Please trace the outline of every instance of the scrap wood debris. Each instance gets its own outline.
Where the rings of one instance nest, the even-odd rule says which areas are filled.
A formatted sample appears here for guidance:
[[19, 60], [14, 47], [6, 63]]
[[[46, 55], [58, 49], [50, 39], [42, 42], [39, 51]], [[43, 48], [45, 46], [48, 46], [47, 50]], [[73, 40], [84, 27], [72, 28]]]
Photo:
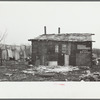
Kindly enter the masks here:
[[79, 68], [77, 67], [67, 66], [69, 67], [63, 66], [51, 66], [53, 67], [45, 66], [41, 66], [37, 68], [38, 71], [51, 72], [66, 72], [75, 70], [79, 70]]
[[10, 65], [4, 66], [4, 65], [0, 67], [0, 81], [81, 81], [83, 78], [85, 82], [86, 81], [91, 77], [88, 77], [89, 78], [85, 80], [86, 77], [92, 75], [90, 76], [96, 79], [95, 80], [95, 81], [99, 81], [100, 79], [98, 76], [100, 76], [99, 73], [100, 75], [100, 73], [95, 71], [95, 73], [91, 72], [88, 68], [88, 66], [80, 66], [82, 67], [78, 66], [43, 66], [41, 65], [37, 67], [37, 66], [30, 65], [32, 66], [29, 67], [28, 65], [22, 64], [11, 64], [11, 67]]

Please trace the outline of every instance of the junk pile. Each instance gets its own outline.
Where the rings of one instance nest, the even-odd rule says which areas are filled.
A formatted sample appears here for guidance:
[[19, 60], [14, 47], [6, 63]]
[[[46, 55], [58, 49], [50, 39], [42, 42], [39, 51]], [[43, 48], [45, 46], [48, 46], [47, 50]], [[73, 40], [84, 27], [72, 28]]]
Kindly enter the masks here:
[[34, 80], [43, 81], [65, 81], [67, 77], [68, 72], [77, 71], [80, 69], [76, 66], [77, 67], [67, 66], [38, 66], [40, 67], [35, 67], [27, 69], [28, 70], [23, 70], [22, 72], [26, 74], [30, 74], [37, 77], [38, 78]]
[[84, 66], [80, 68], [79, 66], [73, 66], [75, 67], [71, 66], [42, 66], [42, 65], [38, 67], [32, 65], [31, 67], [27, 67], [27, 65], [23, 64], [25, 65], [21, 64], [13, 64], [13, 63], [12, 61], [11, 66], [1, 66], [0, 69], [0, 81], [79, 81], [83, 80], [84, 81], [90, 81], [94, 80], [96, 81], [100, 81], [100, 73], [98, 72], [96, 72], [94, 73], [87, 69], [87, 71], [85, 66], [84, 68]]
[[100, 81], [100, 72], [95, 72], [91, 73], [88, 69], [87, 72], [87, 74], [82, 74], [80, 77], [81, 82], [82, 80], [85, 81]]
[[14, 73], [10, 78], [11, 82], [12, 80], [15, 81], [21, 81], [27, 78], [26, 74], [20, 73]]
[[48, 72], [54, 72], [58, 73], [60, 72], [64, 73], [62, 72], [67, 72], [75, 70], [79, 70], [79, 68], [78, 67], [66, 66], [39, 66], [37, 69], [37, 70], [43, 72], [41, 71]]
[[35, 72], [32, 68], [30, 69], [24, 70], [22, 71], [23, 73], [30, 74], [34, 75], [35, 73]]

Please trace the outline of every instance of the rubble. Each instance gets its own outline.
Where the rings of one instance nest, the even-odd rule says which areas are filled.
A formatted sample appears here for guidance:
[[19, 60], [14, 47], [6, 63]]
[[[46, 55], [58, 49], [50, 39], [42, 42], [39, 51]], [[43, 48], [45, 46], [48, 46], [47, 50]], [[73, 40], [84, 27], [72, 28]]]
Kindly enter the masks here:
[[70, 81], [100, 81], [100, 70], [95, 69], [95, 72], [92, 68], [91, 70], [89, 69], [84, 68], [84, 66], [80, 67], [81, 66], [42, 66], [42, 65], [38, 67], [36, 66], [26, 67], [28, 66], [23, 63], [24, 64], [13, 64], [12, 65], [13, 61], [10, 66], [10, 63], [9, 61], [9, 65], [5, 66], [1, 66], [0, 69], [0, 81], [67, 81], [65, 82]]
[[56, 73], [62, 72], [66, 72], [75, 70], [79, 70], [79, 68], [78, 67], [66, 66], [51, 66], [53, 67], [47, 66], [41, 66], [36, 69], [41, 72], [43, 71], [48, 72], [58, 72]]
[[89, 72], [89, 73], [81, 75], [80, 78], [80, 80], [89, 81], [100, 81], [100, 72], [96, 72], [92, 73]]
[[38, 73], [37, 75], [41, 76], [42, 77], [52, 77], [56, 74], [54, 73], [49, 73], [51, 72], [47, 73]]
[[10, 77], [12, 74], [10, 73], [6, 73], [4, 74]]
[[23, 70], [22, 72], [27, 74], [31, 74], [34, 75], [36, 73], [32, 70], [34, 69], [26, 69], [28, 70]]
[[27, 78], [27, 76], [28, 75], [24, 74], [19, 73], [21, 74], [16, 73], [14, 74], [10, 77], [10, 80], [16, 81], [20, 81]]

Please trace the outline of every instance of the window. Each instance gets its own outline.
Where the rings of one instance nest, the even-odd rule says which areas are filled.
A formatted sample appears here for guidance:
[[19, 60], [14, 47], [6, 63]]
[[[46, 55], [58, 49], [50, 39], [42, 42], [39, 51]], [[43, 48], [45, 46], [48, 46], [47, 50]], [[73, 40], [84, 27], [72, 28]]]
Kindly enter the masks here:
[[51, 54], [55, 53], [55, 49], [53, 45], [49, 45], [48, 48], [48, 53]]
[[66, 53], [66, 45], [64, 44], [62, 44], [62, 53]]
[[55, 45], [55, 52], [58, 53], [59, 51], [59, 46], [57, 45]]

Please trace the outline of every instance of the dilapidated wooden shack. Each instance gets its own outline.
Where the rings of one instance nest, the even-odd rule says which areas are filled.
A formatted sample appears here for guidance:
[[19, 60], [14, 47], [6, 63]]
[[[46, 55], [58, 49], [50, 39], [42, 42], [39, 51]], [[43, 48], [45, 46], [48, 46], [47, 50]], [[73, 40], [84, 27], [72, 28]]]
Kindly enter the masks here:
[[65, 34], [43, 34], [33, 39], [30, 39], [28, 40], [32, 42], [32, 59], [33, 65], [46, 65], [53, 66], [51, 65], [59, 66], [57, 65], [64, 66], [70, 66], [68, 65], [75, 66], [91, 66], [92, 64], [92, 34], [88, 33], [67, 33]]

